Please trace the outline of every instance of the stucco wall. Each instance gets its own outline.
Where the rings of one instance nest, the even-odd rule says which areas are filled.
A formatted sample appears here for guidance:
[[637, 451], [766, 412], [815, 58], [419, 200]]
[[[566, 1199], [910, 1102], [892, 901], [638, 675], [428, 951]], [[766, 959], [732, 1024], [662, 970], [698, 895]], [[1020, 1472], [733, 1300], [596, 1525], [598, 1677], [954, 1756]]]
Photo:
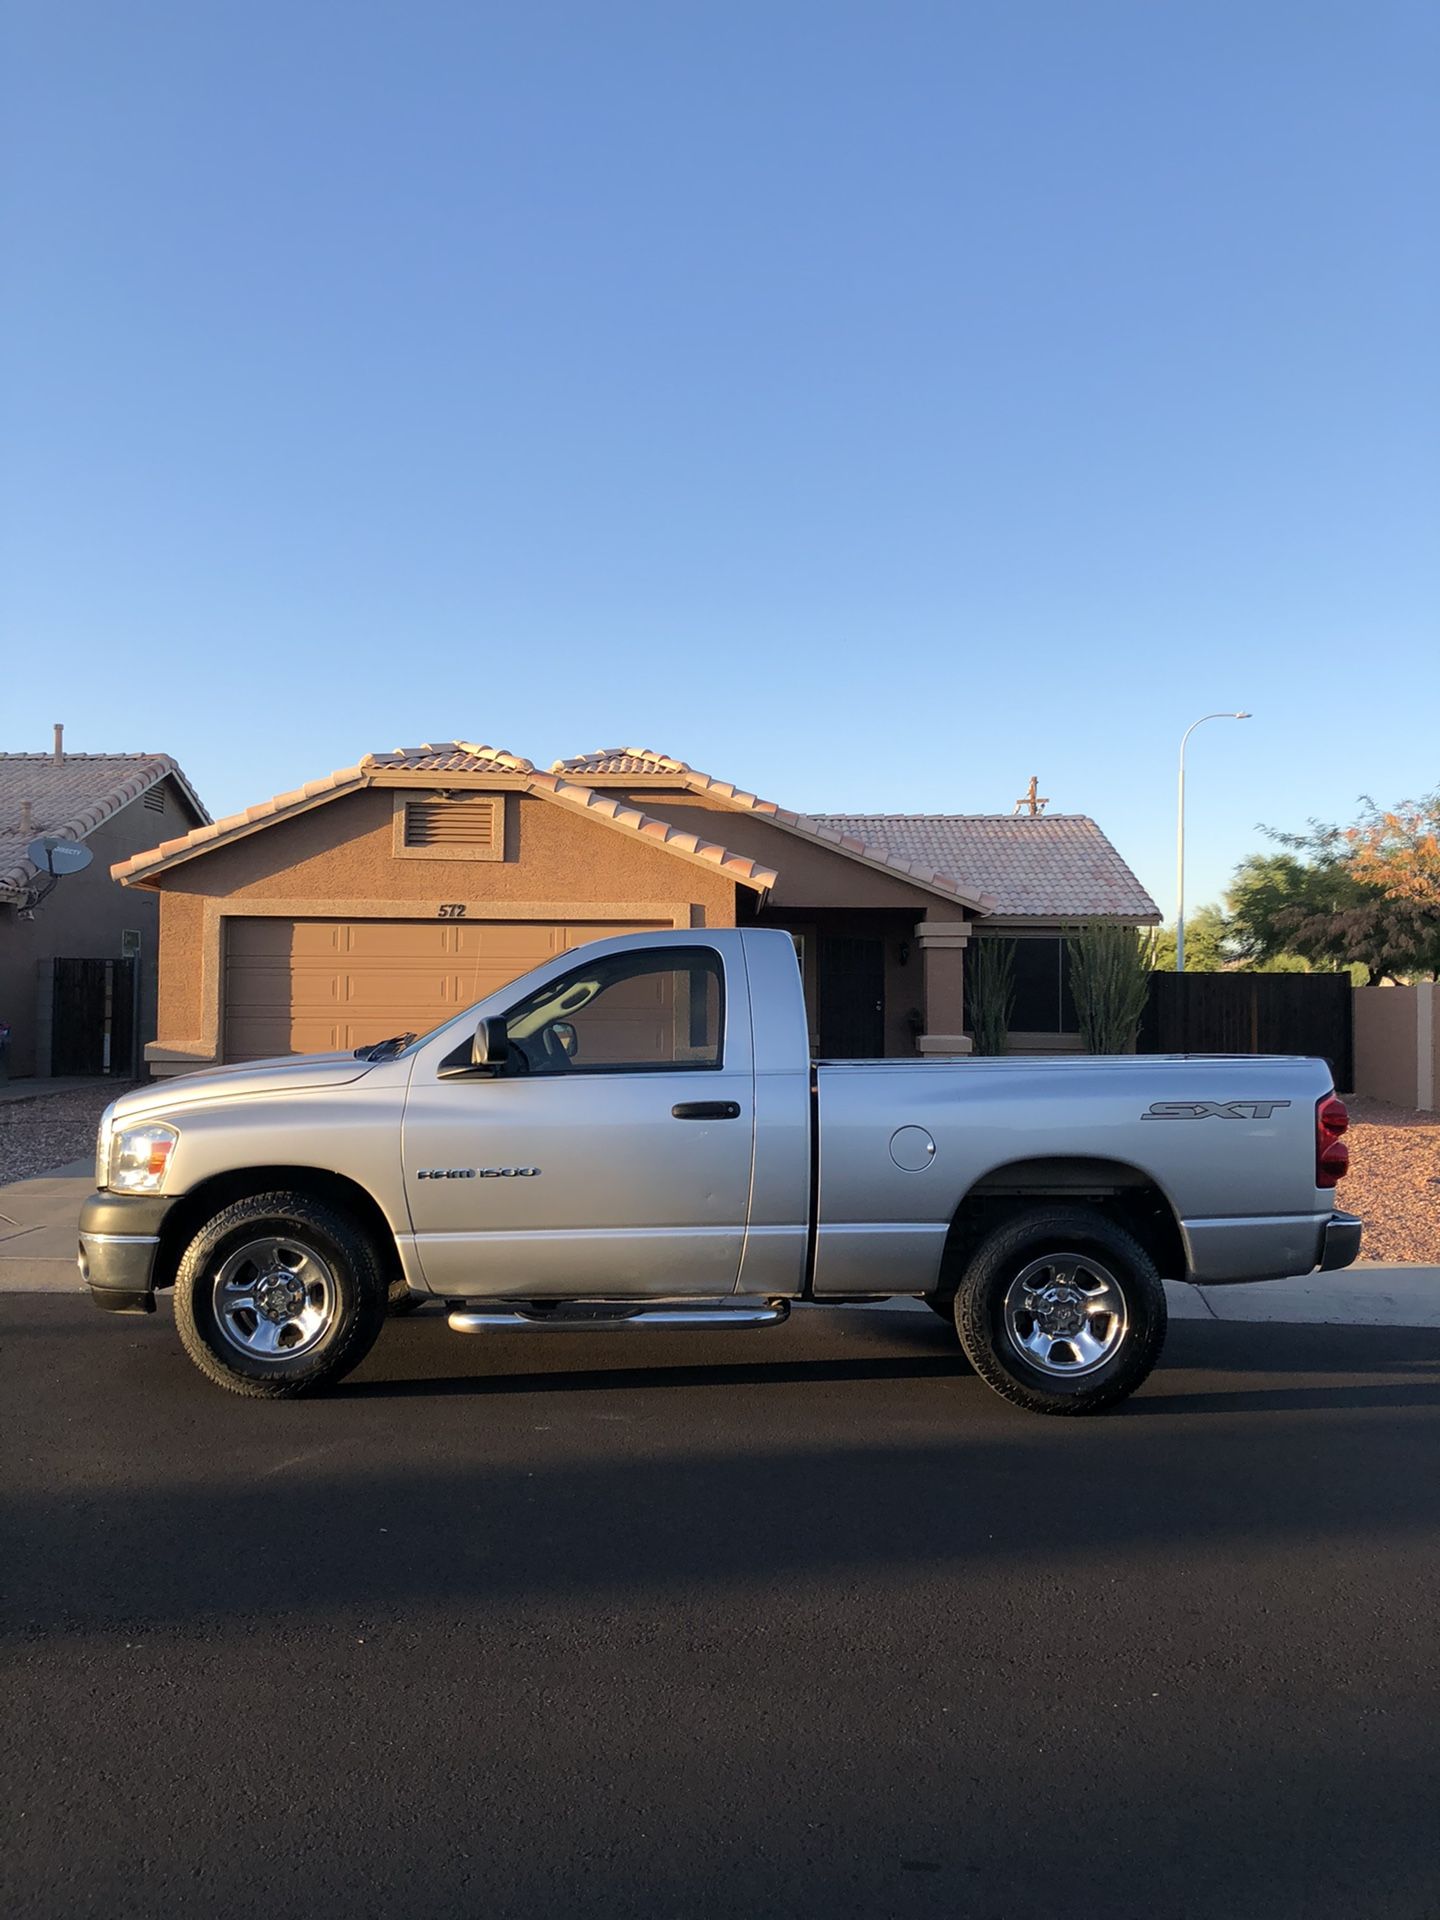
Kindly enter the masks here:
[[1409, 987], [1390, 986], [1357, 988], [1354, 998], [1355, 1093], [1409, 1107], [1435, 1108], [1440, 1080], [1440, 988], [1429, 984]]
[[438, 901], [465, 902], [474, 916], [550, 919], [681, 917], [682, 924], [725, 926], [735, 923], [735, 884], [728, 878], [563, 806], [513, 790], [506, 792], [506, 858], [500, 862], [397, 857], [393, 843], [394, 789], [370, 789], [333, 800], [185, 863], [162, 876], [159, 1047], [208, 1058], [216, 1045], [213, 1011], [221, 962], [221, 914], [262, 909], [323, 918], [364, 918], [368, 909], [413, 907], [417, 919], [434, 915]]
[[138, 798], [95, 829], [84, 842], [95, 858], [81, 874], [64, 877], [30, 922], [20, 920], [14, 908], [0, 908], [0, 1018], [12, 1027], [10, 1071], [14, 1077], [49, 1071], [49, 1024], [50, 962], [56, 958], [119, 958], [122, 932], [135, 929], [141, 936], [141, 991], [139, 1037], [142, 1045], [155, 1034], [158, 927], [156, 896], [120, 886], [109, 877], [110, 865], [194, 825], [196, 819], [172, 781], [166, 780], [166, 814], [149, 811]]
[[905, 908], [915, 921], [936, 910], [946, 917], [960, 917], [966, 910], [900, 877], [865, 865], [776, 826], [764, 818], [692, 795], [665, 795], [637, 790], [633, 796], [618, 796], [681, 827], [767, 865], [780, 875], [770, 900], [777, 911], [811, 907]]

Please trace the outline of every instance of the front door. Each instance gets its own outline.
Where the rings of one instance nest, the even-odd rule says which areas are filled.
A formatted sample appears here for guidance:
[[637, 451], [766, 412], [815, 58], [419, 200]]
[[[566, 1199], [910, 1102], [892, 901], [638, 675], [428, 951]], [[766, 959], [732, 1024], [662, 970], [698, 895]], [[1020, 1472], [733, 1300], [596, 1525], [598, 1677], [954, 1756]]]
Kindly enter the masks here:
[[884, 942], [878, 937], [823, 936], [818, 947], [818, 1035], [820, 1056], [830, 1059], [880, 1058], [884, 1056]]
[[403, 1149], [407, 1195], [421, 1263], [430, 1288], [447, 1297], [485, 1297], [725, 1295], [735, 1289], [746, 1225], [753, 1149], [754, 1095], [744, 970], [727, 993], [726, 962], [717, 948], [648, 947], [594, 956], [533, 990], [505, 1011], [510, 1051], [506, 1072], [496, 1077], [449, 1077], [468, 1052], [417, 1060], [405, 1111]]

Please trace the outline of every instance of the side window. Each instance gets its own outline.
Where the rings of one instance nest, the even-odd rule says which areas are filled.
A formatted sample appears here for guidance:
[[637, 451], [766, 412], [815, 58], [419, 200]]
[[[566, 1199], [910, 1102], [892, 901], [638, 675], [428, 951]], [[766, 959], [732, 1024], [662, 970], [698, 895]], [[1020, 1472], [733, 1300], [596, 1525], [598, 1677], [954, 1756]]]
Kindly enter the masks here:
[[506, 1015], [513, 1073], [541, 1074], [634, 1071], [712, 1070], [722, 1064], [723, 986], [720, 958], [712, 949], [690, 948], [610, 955], [589, 962], [536, 990]]

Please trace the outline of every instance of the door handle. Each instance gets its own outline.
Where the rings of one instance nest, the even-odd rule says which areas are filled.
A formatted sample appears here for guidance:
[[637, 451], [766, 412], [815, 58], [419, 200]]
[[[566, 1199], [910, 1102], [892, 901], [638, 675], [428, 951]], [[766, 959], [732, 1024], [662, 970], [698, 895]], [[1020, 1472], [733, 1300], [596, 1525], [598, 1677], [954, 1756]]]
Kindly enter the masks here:
[[696, 1119], [708, 1119], [723, 1120], [740, 1118], [741, 1112], [740, 1103], [732, 1101], [694, 1101], [678, 1103], [672, 1107], [672, 1117], [683, 1120]]

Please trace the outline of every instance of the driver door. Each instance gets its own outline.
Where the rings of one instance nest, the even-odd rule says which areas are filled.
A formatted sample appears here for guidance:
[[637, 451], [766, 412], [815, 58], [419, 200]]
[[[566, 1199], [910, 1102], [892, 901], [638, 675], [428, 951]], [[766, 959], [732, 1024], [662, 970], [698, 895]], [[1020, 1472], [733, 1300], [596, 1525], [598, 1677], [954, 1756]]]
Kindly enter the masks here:
[[722, 1296], [735, 1289], [747, 1219], [754, 1137], [754, 1091], [746, 983], [738, 941], [645, 947], [593, 955], [533, 990], [505, 1012], [510, 1058], [498, 1076], [445, 1077], [468, 1058], [469, 1042], [455, 1054], [416, 1062], [402, 1134], [406, 1189], [421, 1265], [431, 1290], [450, 1298]]

